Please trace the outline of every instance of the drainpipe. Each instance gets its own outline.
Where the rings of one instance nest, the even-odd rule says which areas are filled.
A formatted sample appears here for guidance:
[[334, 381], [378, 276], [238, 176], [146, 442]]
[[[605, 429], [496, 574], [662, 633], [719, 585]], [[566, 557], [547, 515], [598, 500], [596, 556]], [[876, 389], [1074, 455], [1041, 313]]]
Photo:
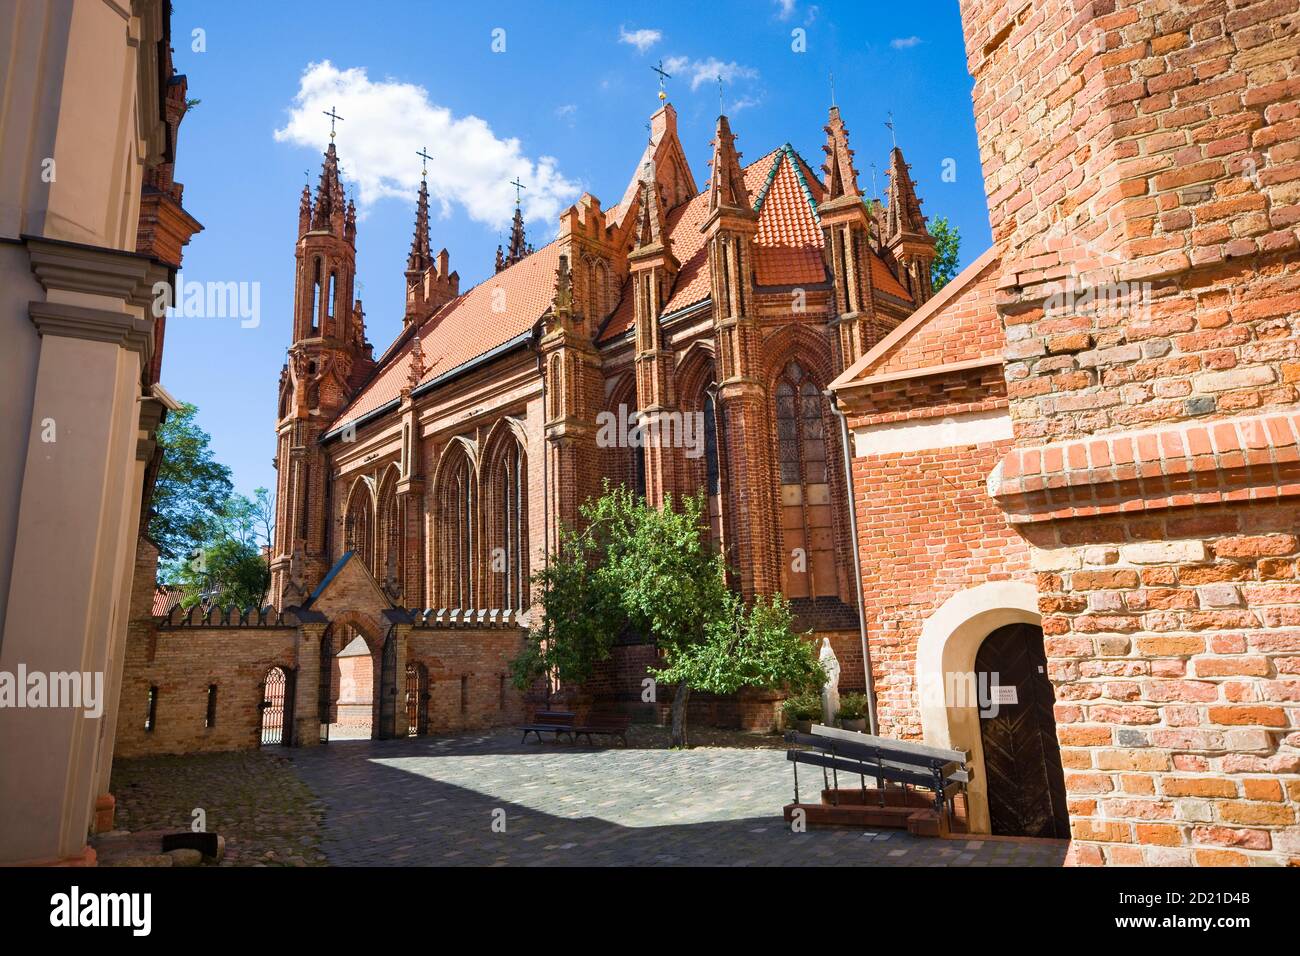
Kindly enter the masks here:
[[847, 419], [838, 406], [834, 393], [828, 389], [824, 394], [828, 398], [832, 412], [839, 420], [850, 525], [852, 539], [855, 576], [855, 588], [859, 617], [861, 649], [864, 665], [865, 685], [868, 708], [868, 730], [873, 735], [878, 734], [877, 712], [873, 673], [868, 642], [867, 625], [865, 613], [858, 532], [851, 465], [851, 457]]

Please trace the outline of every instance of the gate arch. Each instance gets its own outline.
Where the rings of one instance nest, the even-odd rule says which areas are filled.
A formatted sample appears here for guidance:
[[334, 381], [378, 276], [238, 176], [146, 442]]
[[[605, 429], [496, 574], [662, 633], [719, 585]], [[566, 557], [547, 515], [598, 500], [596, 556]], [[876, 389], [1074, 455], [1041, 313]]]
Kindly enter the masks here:
[[260, 686], [261, 693], [260, 712], [260, 746], [275, 744], [287, 746], [292, 744], [294, 682], [293, 671], [274, 664], [268, 670]]

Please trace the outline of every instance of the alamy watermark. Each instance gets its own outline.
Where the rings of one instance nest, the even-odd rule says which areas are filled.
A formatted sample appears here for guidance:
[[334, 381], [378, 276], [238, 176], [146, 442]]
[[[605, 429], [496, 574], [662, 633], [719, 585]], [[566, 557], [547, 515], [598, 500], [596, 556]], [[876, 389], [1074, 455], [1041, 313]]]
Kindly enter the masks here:
[[601, 411], [596, 418], [598, 429], [595, 443], [601, 448], [672, 447], [685, 449], [686, 458], [698, 458], [704, 454], [705, 434], [704, 412], [700, 411], [663, 410], [651, 412], [630, 411], [626, 404], [620, 404], [617, 411]]
[[238, 318], [241, 328], [257, 328], [260, 324], [260, 282], [187, 281], [178, 271], [174, 283], [160, 280], [153, 285], [152, 313], [156, 318], [176, 316], [182, 318], [215, 319]]
[[25, 664], [19, 663], [16, 673], [0, 670], [0, 708], [62, 708], [83, 710], [88, 718], [95, 719], [103, 715], [103, 672], [58, 672], [28, 671]]

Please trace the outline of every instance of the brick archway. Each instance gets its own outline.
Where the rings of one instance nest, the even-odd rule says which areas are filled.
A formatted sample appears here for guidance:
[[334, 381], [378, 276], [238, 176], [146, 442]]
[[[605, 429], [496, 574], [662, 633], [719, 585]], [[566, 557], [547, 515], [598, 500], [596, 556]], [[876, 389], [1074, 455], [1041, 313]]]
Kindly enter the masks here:
[[[380, 739], [382, 729], [381, 706], [386, 688], [382, 685], [386, 676], [382, 667], [385, 629], [366, 613], [358, 611], [346, 611], [334, 616], [330, 625], [333, 645], [331, 657], [335, 658], [358, 636], [364, 641], [369, 652], [370, 667], [369, 672], [372, 683], [370, 728], [372, 739]], [[339, 680], [332, 680], [326, 683], [322, 680], [322, 691], [330, 696], [328, 702], [322, 702], [322, 713], [330, 713], [336, 708], [340, 691]]]

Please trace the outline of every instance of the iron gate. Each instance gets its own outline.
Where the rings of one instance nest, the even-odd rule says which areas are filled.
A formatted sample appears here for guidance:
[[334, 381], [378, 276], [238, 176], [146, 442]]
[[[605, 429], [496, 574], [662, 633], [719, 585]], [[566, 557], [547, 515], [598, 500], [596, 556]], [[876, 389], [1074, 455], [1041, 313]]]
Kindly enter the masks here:
[[425, 736], [428, 731], [428, 707], [430, 696], [428, 688], [427, 668], [422, 664], [413, 662], [406, 665], [406, 700], [407, 736]]
[[262, 686], [261, 717], [261, 730], [260, 743], [264, 746], [268, 744], [286, 744], [291, 720], [287, 707], [289, 683], [286, 671], [277, 665], [268, 670]]

